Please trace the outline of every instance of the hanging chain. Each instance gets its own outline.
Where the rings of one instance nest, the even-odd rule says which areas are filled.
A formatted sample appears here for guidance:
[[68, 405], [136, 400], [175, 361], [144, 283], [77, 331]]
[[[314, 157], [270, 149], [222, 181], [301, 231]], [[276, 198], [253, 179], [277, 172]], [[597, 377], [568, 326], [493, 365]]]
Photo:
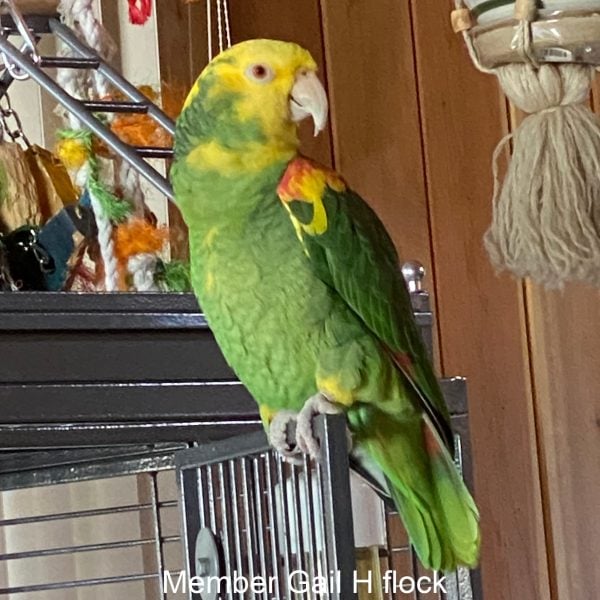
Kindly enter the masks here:
[[[29, 140], [23, 130], [21, 119], [17, 113], [12, 107], [9, 95], [6, 92], [0, 99], [0, 116], [1, 136], [3, 139], [6, 134], [16, 143], [20, 138], [27, 147], [31, 147]], [[13, 124], [11, 127], [11, 120], [12, 119]]]
[[[15, 0], [0, 0], [0, 17], [3, 15], [10, 15], [16, 27], [19, 34], [23, 40], [23, 44], [20, 51], [31, 59], [36, 65], [40, 60], [40, 56], [37, 51], [36, 46], [36, 41], [22, 14], [16, 5]], [[12, 77], [17, 80], [25, 80], [29, 78], [29, 75], [19, 67], [3, 53], [0, 54], [6, 68]], [[7, 32], [4, 27], [0, 27], [0, 35], [7, 37]]]

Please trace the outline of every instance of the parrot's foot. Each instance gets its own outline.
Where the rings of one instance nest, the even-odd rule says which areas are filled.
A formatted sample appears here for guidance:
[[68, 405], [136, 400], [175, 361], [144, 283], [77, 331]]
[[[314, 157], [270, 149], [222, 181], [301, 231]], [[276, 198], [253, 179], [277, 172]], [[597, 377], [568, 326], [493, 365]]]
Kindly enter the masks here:
[[289, 410], [279, 410], [272, 420], [269, 427], [269, 441], [271, 445], [283, 458], [287, 462], [300, 465], [302, 462], [301, 455], [301, 451], [298, 444], [289, 444], [289, 425], [297, 422], [298, 414]]
[[325, 394], [319, 392], [307, 400], [303, 408], [297, 416], [296, 435], [296, 439], [297, 447], [312, 458], [316, 460], [320, 460], [320, 445], [313, 432], [313, 420], [316, 416], [324, 414], [333, 415], [342, 413], [342, 409], [328, 398]]

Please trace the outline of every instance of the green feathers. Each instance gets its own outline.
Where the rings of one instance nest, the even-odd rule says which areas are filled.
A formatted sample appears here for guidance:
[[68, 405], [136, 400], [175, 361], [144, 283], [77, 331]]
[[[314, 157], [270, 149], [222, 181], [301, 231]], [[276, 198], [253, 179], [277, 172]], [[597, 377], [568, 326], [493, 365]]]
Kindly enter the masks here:
[[[280, 409], [299, 411], [311, 395], [321, 391], [346, 410], [357, 448], [366, 451], [384, 473], [409, 534], [425, 567], [446, 570], [476, 564], [479, 550], [478, 512], [452, 461], [448, 411], [412, 315], [410, 299], [399, 270], [399, 260], [390, 237], [373, 211], [337, 174], [297, 155], [297, 128], [291, 117], [290, 96], [296, 81], [317, 68], [309, 54], [296, 45], [260, 39], [236, 46], [216, 58], [199, 78], [176, 125], [176, 160], [171, 172], [177, 201], [190, 231], [192, 286], [225, 358], [260, 405], [265, 427]], [[254, 74], [257, 63], [269, 76], [258, 82]]]
[[392, 496], [418, 556], [423, 565], [434, 570], [450, 571], [459, 566], [475, 567], [478, 561], [480, 547], [479, 514], [471, 496], [460, 476], [447, 449], [428, 418], [424, 417], [407, 425], [388, 423], [378, 425], [387, 433], [378, 435], [367, 442], [369, 451], [386, 475]]

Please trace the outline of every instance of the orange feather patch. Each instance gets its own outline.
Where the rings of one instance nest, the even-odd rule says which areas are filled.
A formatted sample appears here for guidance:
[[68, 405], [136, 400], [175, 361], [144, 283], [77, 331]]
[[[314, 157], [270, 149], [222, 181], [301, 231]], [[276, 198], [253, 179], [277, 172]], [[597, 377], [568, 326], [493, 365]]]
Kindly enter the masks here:
[[294, 200], [302, 200], [313, 202], [322, 199], [314, 197], [315, 190], [322, 186], [324, 191], [323, 183], [336, 190], [341, 191], [345, 189], [345, 184], [341, 178], [333, 171], [325, 168], [304, 157], [299, 157], [290, 162], [277, 188], [277, 192], [282, 201], [286, 202], [290, 202]]

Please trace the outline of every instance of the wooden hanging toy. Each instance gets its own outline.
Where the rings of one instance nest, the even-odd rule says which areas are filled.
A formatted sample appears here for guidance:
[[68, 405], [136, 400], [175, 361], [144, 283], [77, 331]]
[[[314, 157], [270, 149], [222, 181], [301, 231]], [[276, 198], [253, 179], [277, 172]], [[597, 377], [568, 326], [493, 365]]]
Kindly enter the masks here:
[[47, 290], [60, 289], [66, 277], [68, 259], [83, 240], [83, 236], [65, 210], [77, 204], [78, 196], [66, 170], [58, 158], [44, 148], [30, 144], [22, 128], [21, 120], [11, 105], [9, 96], [6, 92], [0, 100], [0, 120], [1, 128], [0, 149], [0, 240], [1, 260], [0, 289], [5, 290]]
[[[491, 2], [487, 0], [455, 0], [456, 9], [452, 14], [453, 29], [462, 34], [474, 65], [483, 72], [496, 75], [505, 93], [514, 105], [529, 115], [499, 146], [494, 157], [495, 190], [492, 222], [484, 241], [492, 263], [499, 270], [508, 270], [518, 277], [527, 277], [550, 288], [562, 287], [567, 281], [580, 281], [600, 286], [600, 121], [588, 107], [591, 86], [600, 60], [600, 0], [548, 0], [542, 3], [530, 0]], [[512, 141], [512, 155], [503, 183], [499, 181], [497, 163], [508, 141]]]

